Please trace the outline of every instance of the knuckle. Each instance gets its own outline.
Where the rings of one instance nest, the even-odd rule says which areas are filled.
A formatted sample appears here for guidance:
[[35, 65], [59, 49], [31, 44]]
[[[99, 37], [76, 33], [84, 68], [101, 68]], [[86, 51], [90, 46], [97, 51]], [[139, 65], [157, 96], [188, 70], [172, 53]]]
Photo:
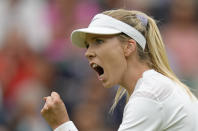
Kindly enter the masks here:
[[53, 103], [50, 103], [47, 105], [48, 109], [52, 109], [53, 107]]
[[58, 99], [54, 99], [54, 104], [56, 105], [60, 103], [60, 100]]

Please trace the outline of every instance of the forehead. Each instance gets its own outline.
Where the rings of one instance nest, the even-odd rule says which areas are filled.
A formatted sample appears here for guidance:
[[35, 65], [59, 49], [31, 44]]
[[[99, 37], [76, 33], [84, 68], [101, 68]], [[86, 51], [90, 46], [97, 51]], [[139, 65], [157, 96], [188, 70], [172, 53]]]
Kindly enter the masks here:
[[85, 40], [86, 42], [91, 41], [97, 38], [111, 38], [116, 36], [118, 35], [105, 35], [91, 34], [85, 34]]

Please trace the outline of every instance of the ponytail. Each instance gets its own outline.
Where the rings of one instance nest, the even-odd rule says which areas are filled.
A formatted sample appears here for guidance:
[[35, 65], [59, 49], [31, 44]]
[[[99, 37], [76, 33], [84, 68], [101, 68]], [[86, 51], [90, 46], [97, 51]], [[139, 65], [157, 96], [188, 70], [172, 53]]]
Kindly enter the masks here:
[[196, 98], [187, 86], [180, 81], [176, 76], [169, 65], [168, 60], [165, 49], [164, 44], [161, 37], [159, 30], [154, 20], [151, 18], [147, 16], [148, 21], [148, 29], [146, 38], [147, 40], [147, 44], [148, 50], [150, 57], [153, 69], [154, 69], [158, 72], [159, 72], [164, 75], [168, 77], [177, 83], [186, 90], [189, 95], [192, 99], [196, 99]]

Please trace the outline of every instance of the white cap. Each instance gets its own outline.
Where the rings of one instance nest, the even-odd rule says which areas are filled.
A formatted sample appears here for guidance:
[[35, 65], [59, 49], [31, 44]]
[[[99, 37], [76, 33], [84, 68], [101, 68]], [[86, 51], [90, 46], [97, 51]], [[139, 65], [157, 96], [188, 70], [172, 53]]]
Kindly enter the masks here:
[[74, 30], [71, 35], [71, 39], [72, 43], [80, 47], [86, 47], [85, 45], [86, 33], [90, 34], [105, 35], [112, 35], [117, 34], [124, 33], [133, 39], [144, 49], [146, 44], [146, 40], [142, 34], [137, 30], [133, 27], [123, 22], [111, 17], [107, 15], [101, 14], [97, 14], [92, 20], [88, 27], [89, 28], [85, 28]]

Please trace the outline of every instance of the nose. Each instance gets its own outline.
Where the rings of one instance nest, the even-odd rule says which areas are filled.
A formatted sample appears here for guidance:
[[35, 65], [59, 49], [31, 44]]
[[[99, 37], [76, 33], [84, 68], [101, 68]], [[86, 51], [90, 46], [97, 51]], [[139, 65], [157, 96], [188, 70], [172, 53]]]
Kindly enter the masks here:
[[86, 52], [85, 51], [85, 55], [87, 58], [89, 60], [93, 59], [96, 55], [94, 51], [89, 48], [88, 48]]

